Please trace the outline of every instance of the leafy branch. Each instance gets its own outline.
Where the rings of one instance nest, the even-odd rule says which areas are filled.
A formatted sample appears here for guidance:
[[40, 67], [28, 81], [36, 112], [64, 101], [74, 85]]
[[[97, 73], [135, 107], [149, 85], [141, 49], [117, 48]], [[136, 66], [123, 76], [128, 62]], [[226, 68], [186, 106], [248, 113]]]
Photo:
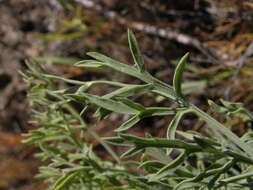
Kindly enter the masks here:
[[[34, 113], [32, 123], [39, 127], [27, 133], [24, 142], [39, 146], [42, 152], [37, 155], [43, 160], [49, 160], [50, 164], [41, 168], [38, 176], [47, 180], [53, 190], [70, 189], [152, 189], [225, 189], [247, 189], [251, 186], [252, 180], [253, 151], [252, 146], [253, 135], [250, 131], [242, 137], [238, 137], [228, 128], [188, 101], [183, 88], [183, 72], [189, 53], [182, 57], [177, 66], [173, 79], [173, 87], [151, 76], [146, 68], [135, 37], [129, 29], [128, 34], [129, 45], [136, 67], [119, 62], [99, 53], [93, 52], [87, 54], [94, 59], [81, 61], [74, 65], [78, 67], [109, 68], [141, 80], [144, 84], [128, 84], [104, 80], [90, 81], [81, 81], [63, 78], [49, 74], [39, 65], [35, 63], [27, 63], [30, 70], [23, 73], [24, 77], [31, 89], [28, 95], [30, 102], [34, 109]], [[102, 138], [88, 125], [83, 116], [87, 113], [92, 106], [99, 107], [94, 115], [101, 121], [113, 112], [131, 117], [114, 131], [119, 135], [112, 137]], [[164, 138], [156, 138], [149, 135], [145, 137], [139, 137], [128, 134], [127, 131], [138, 124], [142, 119], [155, 116], [165, 116], [170, 115], [174, 117], [168, 126], [167, 133]], [[190, 113], [194, 114], [209, 125], [209, 137], [197, 133], [178, 131], [177, 128], [185, 115]], [[139, 103], [133, 101], [132, 97], [152, 93], [156, 96], [161, 96], [170, 101], [177, 103], [178, 107], [146, 107]], [[222, 101], [224, 106], [219, 106], [210, 100], [209, 104], [217, 113], [230, 115], [239, 113], [252, 120], [252, 114], [241, 104]], [[105, 149], [113, 157], [116, 162], [110, 162], [98, 157], [87, 139], [87, 135], [93, 136]], [[89, 89], [100, 84], [112, 85], [118, 89], [103, 96], [94, 95], [89, 93]], [[120, 156], [116, 154], [110, 144], [127, 147], [127, 151]], [[58, 80], [72, 85], [72, 87], [59, 90], [57, 86]], [[77, 109], [72, 102], [77, 102], [82, 108], [82, 112]], [[141, 159], [129, 159], [135, 154], [141, 155]], [[137, 166], [138, 171], [131, 169], [130, 165]], [[185, 138], [183, 139], [177, 138], [176, 133]], [[193, 158], [199, 164], [193, 164]]]

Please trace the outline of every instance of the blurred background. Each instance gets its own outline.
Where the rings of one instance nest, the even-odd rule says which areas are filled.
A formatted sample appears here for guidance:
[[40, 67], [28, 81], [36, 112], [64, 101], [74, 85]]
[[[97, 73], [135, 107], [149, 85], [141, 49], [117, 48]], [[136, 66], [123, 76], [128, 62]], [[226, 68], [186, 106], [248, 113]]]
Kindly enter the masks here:
[[[25, 61], [31, 59], [45, 66], [49, 72], [67, 78], [83, 80], [104, 79], [111, 80], [115, 79], [131, 83], [132, 79], [110, 71], [87, 70], [74, 67], [70, 65], [82, 59], [87, 59], [86, 52], [97, 51], [128, 64], [133, 64], [127, 42], [127, 28], [133, 29], [144, 57], [145, 63], [150, 73], [167, 83], [171, 84], [173, 73], [178, 59], [183, 56], [186, 52], [190, 52], [189, 63], [184, 74], [185, 90], [191, 101], [209, 113], [211, 113], [207, 105], [207, 98], [219, 103], [219, 98], [235, 102], [243, 102], [248, 109], [253, 112], [253, 0], [144, 0], [140, 1], [122, 0], [0, 0], [0, 189], [21, 190], [45, 189], [46, 185], [42, 182], [33, 178], [41, 164], [33, 155], [38, 149], [21, 144], [21, 134], [35, 127], [29, 124], [30, 109], [26, 99], [26, 85], [18, 71], [26, 69]], [[148, 131], [157, 136], [162, 137], [165, 132], [165, 127], [170, 121], [170, 117], [143, 121], [144, 131]], [[118, 126], [122, 118], [113, 114], [106, 122], [93, 127], [102, 136], [109, 131], [104, 126], [109, 125]], [[201, 131], [204, 124], [194, 118], [189, 117], [184, 120], [181, 127]], [[247, 128], [253, 124], [236, 118], [232, 122], [233, 129], [238, 135], [242, 135]], [[164, 103], [162, 99], [158, 100], [153, 97], [146, 96], [140, 100], [145, 106]], [[97, 94], [103, 94], [110, 91], [110, 89], [100, 87], [92, 90]], [[103, 154], [103, 150], [99, 150], [99, 144], [94, 141], [94, 147]], [[143, 133], [143, 131], [134, 128], [134, 133]]]

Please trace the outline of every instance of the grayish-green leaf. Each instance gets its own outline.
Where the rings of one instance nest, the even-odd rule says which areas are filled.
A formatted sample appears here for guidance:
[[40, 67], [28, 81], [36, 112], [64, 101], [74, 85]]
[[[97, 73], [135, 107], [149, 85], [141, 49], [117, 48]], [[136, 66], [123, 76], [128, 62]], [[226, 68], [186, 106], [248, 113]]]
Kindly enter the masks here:
[[138, 103], [132, 101], [126, 98], [122, 97], [117, 97], [116, 100], [117, 100], [125, 105], [126, 105], [134, 109], [139, 111], [140, 112], [141, 112], [145, 110], [145, 107]]
[[[167, 138], [171, 140], [174, 140], [175, 138], [176, 130], [178, 126], [180, 121], [184, 115], [185, 114], [188, 112], [193, 111], [189, 109], [186, 109], [182, 111], [178, 111], [170, 123], [167, 130]], [[170, 154], [172, 150], [173, 149], [168, 149], [167, 152], [167, 154]]]
[[182, 87], [182, 79], [184, 68], [186, 64], [189, 53], [188, 53], [184, 55], [180, 60], [176, 68], [175, 73], [173, 79], [173, 86], [177, 96], [182, 97], [183, 97], [182, 89], [181, 85]]
[[180, 164], [182, 164], [186, 156], [187, 155], [185, 151], [183, 152], [175, 159], [168, 164], [166, 165], [162, 168], [155, 174], [150, 177], [149, 181], [155, 181], [159, 180], [164, 177], [168, 175], [171, 171], [172, 170], [176, 170]]
[[141, 120], [141, 116], [140, 118], [139, 114], [138, 114], [134, 116], [125, 122], [118, 128], [114, 131], [117, 132], [121, 132], [127, 130], [132, 127]]
[[208, 103], [213, 111], [216, 113], [221, 114], [225, 114], [228, 110], [225, 108], [216, 104], [211, 100], [208, 100]]
[[91, 103], [114, 112], [125, 114], [135, 114], [139, 113], [139, 111], [128, 106], [120, 102], [115, 101], [110, 99], [103, 98], [98, 96], [84, 93], [83, 93], [79, 95], [73, 94], [71, 94], [65, 95], [77, 101], [84, 103], [87, 101], [90, 103]]
[[140, 107], [141, 108], [134, 106], [136, 107], [130, 106], [132, 105], [126, 104], [129, 106], [137, 109], [140, 110], [140, 113], [134, 116], [127, 121], [123, 123], [120, 127], [115, 130], [117, 132], [121, 132], [126, 130], [132, 127], [142, 119], [147, 117], [156, 116], [173, 115], [178, 111], [180, 111], [180, 109], [177, 110], [177, 109], [161, 107], [152, 107], [148, 108]]
[[132, 156], [140, 152], [142, 149], [137, 147], [135, 147], [128, 150], [128, 151], [121, 155], [121, 158], [124, 158]]
[[134, 61], [138, 68], [140, 72], [144, 72], [145, 71], [145, 67], [144, 63], [143, 58], [139, 49], [138, 46], [136, 39], [132, 31], [130, 30], [128, 30], [128, 39], [129, 45]]
[[103, 64], [101, 62], [93, 60], [81, 60], [83, 61], [76, 62], [75, 65], [76, 66], [82, 67], [93, 68], [98, 68], [103, 66]]
[[127, 97], [136, 95], [143, 94], [148, 92], [152, 89], [152, 85], [150, 84], [147, 84], [143, 85], [129, 85], [116, 90], [110, 93], [103, 96], [105, 98], [111, 98], [117, 96], [123, 97]]

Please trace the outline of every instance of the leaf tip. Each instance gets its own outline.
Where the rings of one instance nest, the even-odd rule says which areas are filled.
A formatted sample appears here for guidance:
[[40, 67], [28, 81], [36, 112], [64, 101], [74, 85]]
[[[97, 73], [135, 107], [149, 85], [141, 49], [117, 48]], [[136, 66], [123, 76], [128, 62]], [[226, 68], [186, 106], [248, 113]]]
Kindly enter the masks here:
[[175, 73], [173, 79], [173, 86], [175, 90], [177, 96], [182, 97], [183, 97], [182, 89], [181, 85], [182, 87], [182, 77], [183, 73], [186, 63], [186, 61], [189, 55], [189, 52], [187, 52], [180, 60], [176, 68]]

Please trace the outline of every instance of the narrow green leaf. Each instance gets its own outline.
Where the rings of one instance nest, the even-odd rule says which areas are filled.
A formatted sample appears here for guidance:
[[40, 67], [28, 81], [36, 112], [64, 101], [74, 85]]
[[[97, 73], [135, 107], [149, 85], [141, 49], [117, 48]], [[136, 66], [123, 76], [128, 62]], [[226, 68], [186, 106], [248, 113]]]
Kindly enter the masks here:
[[144, 111], [145, 109], [145, 107], [138, 103], [132, 101], [126, 98], [121, 97], [117, 97], [116, 100], [118, 100], [118, 101], [123, 103], [123, 104], [128, 106], [134, 109], [139, 111], [140, 112]]
[[87, 81], [86, 83], [88, 87], [90, 87], [96, 85], [104, 84], [105, 85], [110, 85], [120, 87], [124, 87], [129, 85], [127, 84], [126, 84], [118, 82], [111, 81], [101, 80], [95, 80], [93, 81]]
[[117, 132], [121, 132], [127, 130], [132, 127], [141, 120], [141, 116], [140, 118], [139, 114], [138, 114], [134, 116], [125, 122], [118, 128], [114, 131]]
[[141, 73], [137, 70], [134, 68], [130, 66], [114, 60], [106, 56], [99, 53], [93, 52], [89, 52], [88, 55], [101, 62], [100, 64], [111, 68], [115, 70], [129, 75], [137, 78], [149, 84], [153, 84], [154, 87], [157, 93], [162, 93], [166, 97], [173, 100], [176, 100], [176, 96], [174, 91], [172, 87], [157, 79], [152, 76], [148, 73], [147, 72]]
[[192, 178], [188, 179], [187, 179], [177, 184], [173, 189], [174, 190], [184, 190], [195, 189], [199, 189], [199, 188], [201, 184], [202, 183], [198, 183], [190, 182], [194, 179]]
[[138, 77], [142, 76], [141, 75], [138, 71], [130, 66], [117, 61], [112, 59], [111, 58], [99, 53], [95, 52], [90, 52], [86, 54], [93, 58], [101, 62], [100, 65], [110, 67], [120, 72], [127, 74], [131, 76]]
[[158, 161], [152, 160], [148, 160], [150, 161], [146, 161], [140, 164], [139, 167], [140, 168], [147, 168], [152, 167], [160, 169], [160, 168], [164, 167], [164, 163], [162, 163]]
[[121, 137], [127, 141], [131, 142], [139, 146], [144, 148], [146, 147], [171, 148], [186, 149], [193, 152], [195, 151], [199, 151], [201, 150], [199, 146], [195, 144], [189, 143], [184, 142], [179, 140], [170, 140], [162, 138], [144, 138], [126, 134], [120, 134], [120, 138]]
[[66, 188], [71, 182], [80, 172], [81, 171], [77, 171], [75, 172], [74, 172], [67, 174], [64, 176], [58, 179], [54, 185], [53, 184], [52, 190], [61, 190]]
[[253, 165], [253, 160], [250, 158], [244, 156], [244, 155], [234, 152], [233, 152], [229, 150], [222, 152], [226, 155], [232, 156], [232, 157], [240, 162], [242, 162]]
[[44, 77], [52, 80], [58, 80], [63, 81], [67, 83], [78, 85], [86, 85], [86, 82], [80, 81], [69, 79], [64, 78], [53, 75], [45, 74], [43, 74]]
[[167, 130], [167, 138], [171, 140], [175, 139], [175, 135], [177, 127], [178, 127], [179, 123], [182, 118], [184, 114], [184, 112], [177, 112], [176, 114], [170, 123]]
[[224, 99], [220, 99], [221, 103], [227, 108], [232, 111], [236, 110], [240, 108], [243, 108], [243, 103], [235, 103], [223, 100]]
[[227, 113], [228, 110], [225, 108], [216, 104], [211, 100], [208, 100], [208, 103], [211, 108], [214, 112], [219, 114], [223, 114]]
[[173, 161], [166, 165], [157, 172], [156, 174], [152, 175], [152, 177], [148, 180], [151, 181], [155, 181], [159, 180], [164, 177], [168, 175], [171, 172], [177, 169], [179, 165], [183, 163], [187, 154], [186, 153], [185, 151], [183, 152], [175, 159]]
[[221, 146], [221, 144], [208, 138], [204, 137], [199, 137], [201, 136], [197, 137], [199, 136], [194, 136], [193, 138], [196, 143], [203, 147], [216, 146]]
[[83, 106], [85, 107], [81, 110], [80, 115], [81, 116], [88, 110], [89, 106], [90, 105], [85, 105], [87, 106]]
[[[179, 100], [176, 98], [176, 94], [175, 96], [173, 95], [173, 99], [172, 96], [169, 94], [168, 93], [165, 89], [160, 89], [158, 90], [152, 90], [152, 92], [158, 95], [166, 98], [171, 99], [174, 101]], [[170, 94], [174, 94], [174, 91], [173, 89], [173, 92]], [[172, 89], [171, 87], [170, 91]], [[157, 89], [156, 87], [155, 89]]]
[[83, 93], [79, 95], [73, 94], [69, 94], [65, 95], [75, 100], [83, 103], [88, 101], [88, 102], [96, 105], [106, 109], [112, 111], [119, 113], [126, 114], [135, 114], [139, 113], [139, 111], [128, 106], [120, 102], [115, 101], [110, 99], [103, 98], [98, 96], [84, 93]]
[[120, 144], [124, 143], [125, 140], [118, 136], [114, 136], [116, 137], [104, 137], [103, 140], [113, 144]]
[[[134, 107], [132, 106], [128, 103], [127, 105], [136, 109], [140, 110], [140, 113], [134, 116], [124, 123], [117, 129], [115, 131], [117, 132], [121, 132], [126, 130], [132, 127], [142, 119], [145, 118], [153, 116], [159, 116], [170, 115], [174, 115], [177, 111], [181, 110], [180, 108], [178, 109], [173, 108], [159, 107], [152, 107], [148, 108], [140, 107], [136, 107], [136, 102]], [[138, 103], [137, 105], [139, 105]]]
[[92, 68], [96, 68], [101, 67], [104, 65], [102, 63], [94, 60], [83, 60], [78, 62], [77, 63], [76, 61], [75, 66], [83, 67]]
[[245, 141], [243, 142], [248, 142], [253, 140], [253, 132], [251, 131], [247, 132], [241, 137], [241, 140]]
[[138, 68], [140, 72], [141, 72], [145, 71], [145, 67], [144, 63], [143, 58], [140, 51], [138, 47], [137, 41], [132, 31], [128, 29], [128, 39], [129, 45], [134, 61]]
[[[179, 124], [179, 123], [184, 115], [185, 114], [187, 114], [185, 113], [192, 111], [189, 109], [185, 109], [187, 110], [179, 111], [178, 111], [170, 123], [167, 130], [167, 138], [171, 140], [174, 140], [175, 138], [176, 130]], [[167, 152], [167, 154], [170, 154], [172, 150], [173, 149], [168, 149]]]
[[117, 96], [123, 97], [127, 97], [135, 95], [143, 94], [149, 92], [153, 87], [153, 85], [151, 84], [147, 84], [143, 85], [129, 85], [116, 90], [110, 93], [103, 96], [105, 98], [111, 98]]
[[215, 188], [217, 188], [227, 185], [229, 183], [237, 182], [238, 181], [249, 178], [249, 177], [253, 177], [253, 173], [251, 170], [250, 172], [244, 173], [243, 174], [230, 177], [220, 180], [219, 183]]
[[207, 185], [209, 189], [213, 189], [214, 186], [216, 182], [222, 174], [225, 174], [230, 168], [231, 170], [231, 166], [232, 168], [236, 162], [236, 160], [234, 159], [229, 161], [226, 164], [219, 168], [214, 169], [209, 173], [213, 172], [215, 174], [213, 178], [212, 176], [212, 178]]
[[173, 86], [177, 96], [181, 98], [183, 98], [182, 87], [181, 88], [182, 82], [182, 77], [185, 65], [186, 65], [186, 61], [189, 55], [189, 53], [186, 53], [180, 60], [176, 68], [175, 73], [173, 79]]
[[230, 130], [204, 112], [195, 106], [193, 105], [191, 105], [193, 112], [206, 122], [207, 122], [208, 125], [221, 133], [226, 136], [228, 140], [227, 139], [226, 145], [228, 146], [232, 146], [229, 144], [235, 144], [241, 148], [244, 152], [240, 151], [242, 154], [247, 154], [251, 157], [253, 157], [253, 149], [247, 144], [237, 136]]
[[177, 113], [177, 112], [182, 110], [182, 108], [175, 108], [159, 107], [150, 107], [148, 108], [147, 108], [143, 111], [140, 113], [140, 115], [142, 118], [154, 116], [158, 116], [173, 115]]
[[132, 156], [138, 153], [143, 149], [141, 148], [135, 147], [128, 150], [128, 151], [121, 155], [121, 158], [124, 158]]
[[171, 161], [171, 158], [167, 156], [165, 151], [164, 149], [148, 147], [145, 150], [145, 155], [148, 155], [154, 158], [163, 163], [167, 163]]
[[113, 112], [109, 110], [104, 108], [99, 107], [93, 115], [95, 117], [99, 119], [99, 121], [103, 120], [104, 119]]
[[181, 131], [177, 130], [176, 133], [186, 139], [193, 141], [195, 136], [199, 137], [202, 136], [201, 134], [195, 131], [193, 131], [189, 130], [184, 132], [185, 131]]

